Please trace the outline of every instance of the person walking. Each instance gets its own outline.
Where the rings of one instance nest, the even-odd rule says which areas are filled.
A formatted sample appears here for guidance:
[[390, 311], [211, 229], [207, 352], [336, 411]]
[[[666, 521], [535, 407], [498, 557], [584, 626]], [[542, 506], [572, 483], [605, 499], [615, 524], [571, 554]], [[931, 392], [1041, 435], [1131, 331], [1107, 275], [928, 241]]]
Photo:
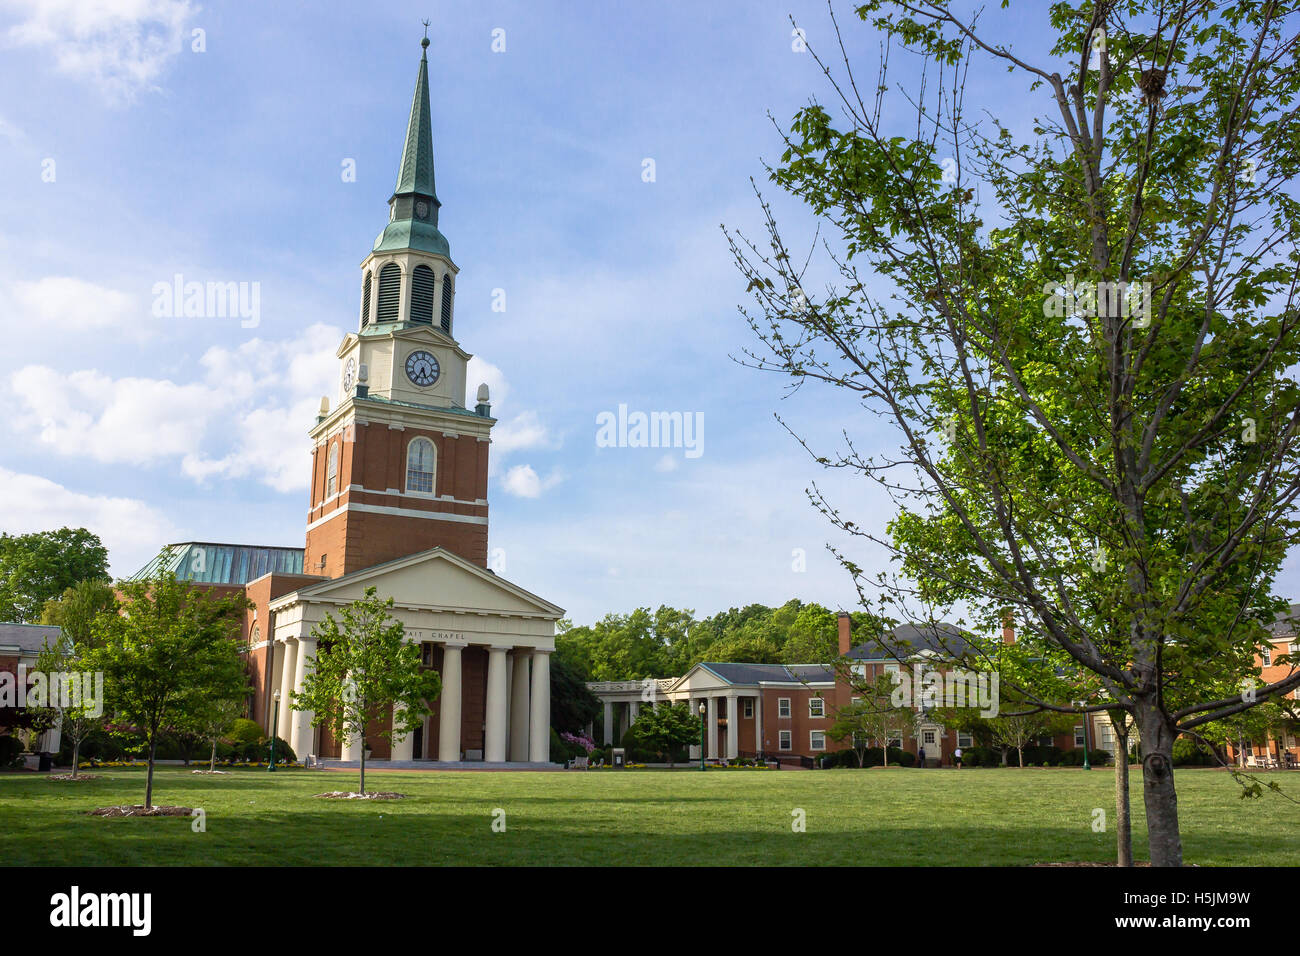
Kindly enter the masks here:
[[959, 747], [954, 750], [954, 761], [957, 769], [961, 769], [963, 753], [962, 749]]
[[919, 766], [923, 768], [926, 766], [926, 752], [924, 746], [919, 747], [918, 760]]

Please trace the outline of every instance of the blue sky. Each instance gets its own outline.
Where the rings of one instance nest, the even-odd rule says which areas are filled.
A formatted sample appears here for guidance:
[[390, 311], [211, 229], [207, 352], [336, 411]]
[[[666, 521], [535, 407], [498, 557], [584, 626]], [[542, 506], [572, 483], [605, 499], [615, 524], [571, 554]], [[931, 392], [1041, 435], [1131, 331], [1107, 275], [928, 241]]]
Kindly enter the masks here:
[[[842, 425], [868, 446], [886, 437], [844, 396], [809, 390], [786, 399], [782, 380], [739, 367], [729, 357], [751, 342], [736, 306], [745, 296], [718, 225], [759, 233], [759, 212], [748, 181], [780, 153], [768, 111], [781, 121], [829, 90], [810, 56], [792, 50], [790, 12], [822, 50], [832, 38], [823, 2], [599, 4], [202, 4], [157, 0], [0, 0], [0, 317], [9, 347], [0, 354], [0, 529], [17, 531], [84, 523], [105, 538], [116, 574], [132, 573], [166, 541], [207, 540], [302, 546], [310, 426], [321, 394], [334, 394], [337, 341], [357, 323], [361, 260], [385, 222], [420, 52], [421, 18], [433, 19], [429, 55], [440, 224], [458, 267], [457, 338], [476, 357], [470, 380], [494, 386], [491, 549], [504, 549], [505, 576], [568, 609], [575, 622], [660, 602], [706, 613], [751, 602], [780, 603], [792, 597], [853, 607], [852, 583], [823, 549], [836, 538], [802, 493], [815, 480], [878, 529], [889, 511], [874, 489], [819, 470], [772, 418], [777, 410], [811, 440], [833, 444]], [[623, 403], [633, 410], [704, 413], [704, 454], [595, 446], [596, 416]], [[153, 317], [151, 287], [179, 273], [189, 279], [259, 283], [261, 322]], [[1021, 110], [1025, 92], [993, 72], [971, 80], [972, 97]], [[839, 7], [853, 58], [874, 78], [877, 36]], [[791, 235], [809, 237], [809, 217], [772, 195]], [[1022, 15], [1004, 23], [1009, 41], [1032, 44], [1039, 24]], [[858, 563], [878, 568], [884, 554], [848, 543]], [[492, 52], [493, 29], [504, 30], [505, 52]], [[491, 310], [495, 289], [506, 292], [505, 312]], [[655, 181], [642, 181], [643, 160], [654, 159]], [[806, 571], [793, 570], [795, 548], [806, 552]], [[356, 182], [343, 181], [344, 162], [355, 161]]]

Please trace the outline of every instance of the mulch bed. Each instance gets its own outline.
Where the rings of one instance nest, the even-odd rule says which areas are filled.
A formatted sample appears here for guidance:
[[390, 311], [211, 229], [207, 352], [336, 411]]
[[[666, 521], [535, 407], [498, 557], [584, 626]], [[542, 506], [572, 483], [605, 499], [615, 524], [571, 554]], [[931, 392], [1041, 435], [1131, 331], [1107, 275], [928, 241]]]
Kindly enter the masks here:
[[192, 770], [191, 774], [205, 774], [203, 775], [214, 774], [226, 775], [230, 772], [222, 770]]
[[[1088, 862], [1049, 862], [1030, 864], [1034, 867], [1117, 867], [1118, 863], [1090, 861]], [[1148, 868], [1152, 866], [1149, 861], [1133, 862], [1132, 867], [1139, 868]], [[1195, 867], [1199, 864], [1183, 863], [1184, 867]]]
[[85, 780], [96, 780], [101, 778], [101, 775], [95, 774], [80, 773], [75, 777], [69, 773], [65, 774], [56, 774], [47, 776], [47, 780], [58, 781], [79, 782]]
[[403, 799], [405, 795], [400, 793], [392, 792], [369, 792], [362, 794], [354, 792], [335, 791], [316, 795], [318, 798], [335, 799], [387, 800]]
[[193, 812], [193, 808], [174, 806], [160, 806], [146, 807], [142, 805], [125, 805], [99, 808], [88, 813], [87, 815], [105, 817], [165, 816], [177, 816], [190, 817]]

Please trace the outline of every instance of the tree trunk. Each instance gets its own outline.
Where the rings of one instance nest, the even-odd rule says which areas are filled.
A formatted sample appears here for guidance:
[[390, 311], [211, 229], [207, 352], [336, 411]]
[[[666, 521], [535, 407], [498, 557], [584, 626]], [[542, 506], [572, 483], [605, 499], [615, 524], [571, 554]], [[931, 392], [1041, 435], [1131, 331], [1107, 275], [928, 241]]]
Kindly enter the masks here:
[[151, 737], [149, 744], [146, 792], [145, 805], [146, 810], [152, 808], [152, 789], [156, 743], [154, 737]]
[[1131, 867], [1133, 863], [1132, 858], [1132, 844], [1129, 785], [1128, 742], [1129, 736], [1126, 715], [1121, 712], [1119, 722], [1112, 713], [1111, 718], [1116, 740], [1115, 766], [1116, 830], [1117, 854], [1117, 865], [1121, 867]]
[[72, 779], [76, 781], [78, 772], [79, 760], [79, 751], [80, 739], [74, 739], [74, 747], [72, 757]]
[[887, 768], [888, 764], [887, 744], [882, 748], [883, 762], [883, 766]]
[[1167, 718], [1151, 701], [1138, 698], [1135, 714], [1142, 758], [1144, 801], [1146, 813], [1150, 859], [1153, 866], [1182, 866], [1181, 843], [1178, 824], [1177, 801], [1173, 776], [1172, 749], [1176, 731]]
[[1018, 758], [1018, 762], [1019, 768], [1024, 769], [1023, 748], [1018, 746], [1017, 748]]
[[366, 749], [363, 735], [362, 743], [360, 749], [360, 794], [365, 796], [365, 763]]
[[217, 742], [216, 738], [212, 738], [212, 743], [210, 761], [210, 771], [215, 771], [215, 763], [217, 747]]

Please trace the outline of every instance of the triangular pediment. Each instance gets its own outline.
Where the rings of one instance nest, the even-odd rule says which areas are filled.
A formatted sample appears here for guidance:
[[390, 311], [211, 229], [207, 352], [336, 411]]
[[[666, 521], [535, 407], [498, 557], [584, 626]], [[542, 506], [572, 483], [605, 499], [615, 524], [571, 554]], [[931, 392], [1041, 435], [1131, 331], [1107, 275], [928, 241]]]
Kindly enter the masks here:
[[367, 587], [375, 587], [381, 597], [392, 597], [398, 607], [447, 611], [459, 613], [522, 616], [554, 620], [563, 616], [563, 609], [440, 547], [305, 587], [272, 602], [272, 607], [301, 602], [344, 604], [363, 598]]

